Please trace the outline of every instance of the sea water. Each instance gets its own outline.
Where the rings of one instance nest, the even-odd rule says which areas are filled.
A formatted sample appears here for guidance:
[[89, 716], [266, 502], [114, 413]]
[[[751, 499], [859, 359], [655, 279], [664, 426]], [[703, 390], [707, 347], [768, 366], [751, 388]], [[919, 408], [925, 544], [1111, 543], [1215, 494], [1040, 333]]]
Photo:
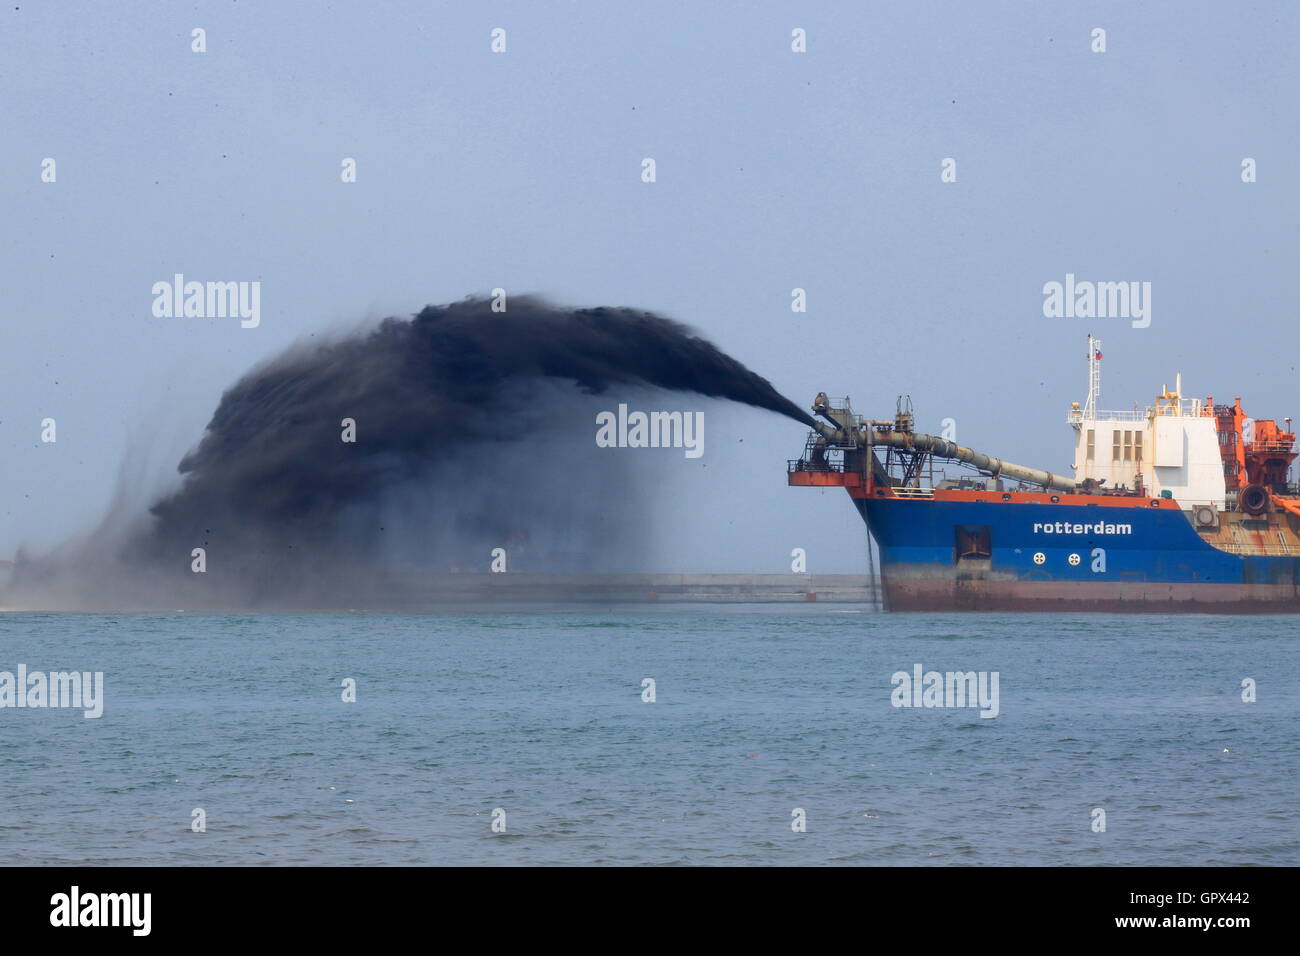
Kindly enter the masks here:
[[[421, 614], [164, 615], [0, 614], [0, 672], [103, 672], [101, 717], [75, 707], [0, 707], [0, 860], [7, 864], [364, 865], [459, 864], [1297, 865], [1300, 855], [1296, 808], [1300, 618], [1134, 615], [890, 615], [851, 605], [546, 607]], [[996, 674], [997, 716], [974, 706], [900, 706], [898, 674]]]

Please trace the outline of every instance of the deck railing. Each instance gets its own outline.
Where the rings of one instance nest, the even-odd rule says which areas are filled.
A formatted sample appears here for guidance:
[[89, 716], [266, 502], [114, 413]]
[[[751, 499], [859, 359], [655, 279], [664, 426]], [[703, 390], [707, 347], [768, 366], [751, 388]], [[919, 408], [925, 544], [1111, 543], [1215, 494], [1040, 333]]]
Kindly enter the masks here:
[[1226, 543], [1212, 542], [1214, 547], [1227, 552], [1243, 556], [1289, 556], [1298, 554], [1297, 549], [1290, 548], [1284, 545], [1260, 545], [1240, 543]]
[[898, 497], [919, 498], [933, 498], [935, 489], [927, 487], [912, 487], [896, 486], [891, 489], [894, 495]]

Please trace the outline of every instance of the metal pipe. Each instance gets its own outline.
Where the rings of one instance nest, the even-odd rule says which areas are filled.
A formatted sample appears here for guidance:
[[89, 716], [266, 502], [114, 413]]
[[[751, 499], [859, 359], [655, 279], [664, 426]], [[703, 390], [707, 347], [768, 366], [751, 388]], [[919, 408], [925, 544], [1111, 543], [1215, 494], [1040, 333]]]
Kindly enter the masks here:
[[911, 433], [885, 432], [878, 431], [873, 434], [872, 441], [874, 445], [883, 445], [901, 449], [924, 451], [940, 458], [964, 462], [995, 477], [1002, 475], [1049, 489], [1065, 491], [1076, 491], [1080, 484], [1073, 479], [1045, 471], [1018, 465], [995, 458], [938, 437]]
[[815, 419], [812, 422], [812, 427], [826, 439], [833, 441], [840, 437], [840, 430], [830, 425]]

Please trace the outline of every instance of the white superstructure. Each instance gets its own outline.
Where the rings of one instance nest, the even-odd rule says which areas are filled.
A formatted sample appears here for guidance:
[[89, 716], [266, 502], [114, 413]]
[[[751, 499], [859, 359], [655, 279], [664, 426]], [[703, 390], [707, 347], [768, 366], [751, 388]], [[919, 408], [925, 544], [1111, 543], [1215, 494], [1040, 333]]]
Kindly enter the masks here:
[[1150, 497], [1157, 497], [1167, 490], [1186, 510], [1199, 505], [1212, 505], [1221, 511], [1225, 506], [1225, 480], [1216, 422], [1211, 409], [1199, 399], [1183, 399], [1180, 374], [1172, 391], [1163, 387], [1154, 404], [1141, 411], [1099, 411], [1101, 340], [1088, 336], [1089, 392], [1083, 408], [1073, 403], [1067, 420], [1075, 430], [1075, 480], [1093, 479], [1106, 488], [1143, 488]]

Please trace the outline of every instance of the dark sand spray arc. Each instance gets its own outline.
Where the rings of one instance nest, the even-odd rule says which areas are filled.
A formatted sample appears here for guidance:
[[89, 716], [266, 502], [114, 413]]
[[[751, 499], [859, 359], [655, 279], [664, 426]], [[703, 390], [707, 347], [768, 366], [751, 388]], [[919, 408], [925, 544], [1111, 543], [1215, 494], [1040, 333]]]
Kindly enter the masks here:
[[[653, 496], [654, 490], [638, 480], [633, 456], [594, 450], [594, 412], [636, 395], [667, 391], [736, 401], [808, 422], [811, 418], [759, 376], [681, 324], [653, 314], [620, 308], [565, 309], [520, 296], [501, 314], [481, 298], [425, 309], [412, 319], [388, 319], [368, 332], [322, 345], [296, 346], [246, 375], [223, 395], [199, 445], [180, 462], [180, 488], [151, 507], [150, 516], [114, 542], [90, 537], [70, 554], [19, 568], [18, 582], [77, 593], [91, 606], [229, 607], [338, 602], [340, 588], [359, 590], [378, 562], [486, 569], [486, 546], [515, 544], [551, 560], [546, 570], [602, 570], [621, 530], [601, 505], [611, 495]], [[201, 576], [189, 570], [193, 547], [206, 548], [209, 571]], [[341, 441], [343, 418], [356, 421], [356, 442]]]

